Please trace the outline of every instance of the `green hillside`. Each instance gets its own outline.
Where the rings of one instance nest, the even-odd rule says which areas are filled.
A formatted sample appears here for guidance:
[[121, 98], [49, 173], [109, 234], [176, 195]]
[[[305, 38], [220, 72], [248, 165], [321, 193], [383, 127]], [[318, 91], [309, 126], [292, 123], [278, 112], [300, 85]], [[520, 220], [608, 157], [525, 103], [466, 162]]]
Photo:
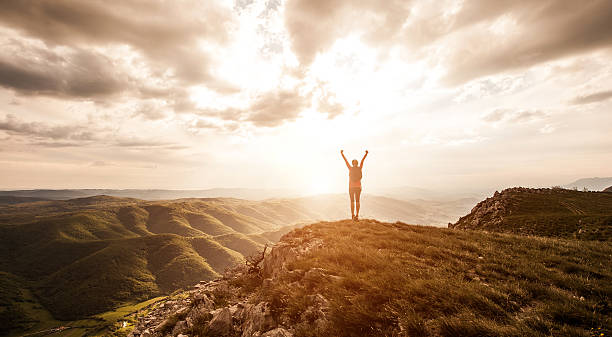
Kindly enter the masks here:
[[[224, 201], [215, 199], [150, 202], [134, 199], [99, 196], [62, 201], [40, 201], [0, 205], [0, 271], [3, 275], [3, 281], [0, 285], [0, 310], [7, 319], [2, 323], [5, 332], [12, 328], [29, 330], [48, 325], [44, 323], [79, 319], [116, 308], [124, 303], [138, 302], [217, 277], [227, 268], [244, 262], [244, 254], [260, 250], [263, 244], [250, 240], [244, 233], [254, 235], [279, 228], [276, 222], [267, 222], [233, 211], [235, 200], [226, 200], [233, 206], [223, 207]], [[23, 306], [26, 302], [35, 304]]]
[[476, 205], [471, 212], [449, 227], [459, 229], [475, 229], [501, 232], [554, 237], [573, 238], [585, 240], [612, 241], [612, 194], [604, 192], [584, 192], [557, 188], [551, 189], [540, 189], [512, 188], [499, 192]]

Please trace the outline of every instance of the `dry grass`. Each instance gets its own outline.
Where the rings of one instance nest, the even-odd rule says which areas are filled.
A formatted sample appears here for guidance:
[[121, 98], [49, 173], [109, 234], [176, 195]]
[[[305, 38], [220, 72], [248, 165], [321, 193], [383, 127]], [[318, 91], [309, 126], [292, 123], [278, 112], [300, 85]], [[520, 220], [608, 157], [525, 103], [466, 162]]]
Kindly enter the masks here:
[[297, 231], [325, 240], [324, 247], [291, 264], [288, 269], [302, 271], [320, 267], [339, 277], [316, 279], [301, 277], [299, 273], [288, 274], [264, 294], [275, 306], [280, 315], [285, 315], [299, 326], [305, 324], [296, 320], [308, 306], [308, 295], [319, 293], [330, 301], [329, 323], [323, 329], [298, 329], [297, 336], [392, 336], [396, 335], [419, 336], [535, 336], [562, 335], [589, 336], [592, 328], [609, 335], [612, 283], [612, 269], [610, 263], [612, 244], [605, 242], [589, 242], [445, 229], [368, 221], [352, 222], [318, 223]]

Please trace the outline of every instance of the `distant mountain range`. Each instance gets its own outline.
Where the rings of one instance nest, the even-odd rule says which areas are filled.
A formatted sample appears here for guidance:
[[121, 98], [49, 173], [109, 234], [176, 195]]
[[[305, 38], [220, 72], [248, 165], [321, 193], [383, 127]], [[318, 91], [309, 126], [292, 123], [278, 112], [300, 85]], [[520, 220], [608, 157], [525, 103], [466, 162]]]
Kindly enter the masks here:
[[300, 195], [291, 189], [259, 189], [237, 188], [213, 188], [215, 189], [193, 190], [176, 190], [154, 189], [42, 189], [20, 190], [10, 190], [0, 191], [0, 196], [27, 197], [54, 200], [63, 200], [101, 195], [105, 195], [117, 197], [134, 198], [146, 200], [167, 200], [183, 198], [209, 198], [213, 197], [226, 198], [235, 198], [253, 200], [262, 200], [272, 198], [279, 198], [296, 197]]
[[576, 189], [581, 190], [586, 189], [590, 191], [601, 191], [607, 188], [612, 186], [612, 177], [596, 177], [592, 178], [585, 178], [579, 179], [571, 183], [561, 186], [568, 189]]

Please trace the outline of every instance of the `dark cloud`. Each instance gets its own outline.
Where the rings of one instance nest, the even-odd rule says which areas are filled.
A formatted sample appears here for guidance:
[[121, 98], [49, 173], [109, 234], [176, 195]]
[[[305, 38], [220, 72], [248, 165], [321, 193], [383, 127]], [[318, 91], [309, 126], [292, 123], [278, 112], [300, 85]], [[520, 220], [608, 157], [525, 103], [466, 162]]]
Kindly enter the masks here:
[[17, 52], [4, 56], [0, 55], [0, 86], [14, 90], [19, 93], [29, 95], [45, 95], [63, 97], [89, 98], [107, 96], [123, 91], [131, 86], [127, 76], [117, 71], [117, 67], [112, 60], [101, 54], [92, 51], [78, 50], [62, 56], [51, 51], [38, 48], [29, 48], [20, 44], [15, 44]]
[[[227, 40], [227, 25], [231, 20], [231, 13], [211, 2], [187, 1], [178, 6], [175, 2], [134, 0], [109, 3], [97, 0], [84, 1], [64, 0], [47, 1], [37, 0], [5, 0], [0, 3], [0, 24], [19, 30], [26, 35], [42, 41], [49, 47], [60, 46], [82, 50], [90, 47], [127, 46], [143, 55], [147, 68], [167, 81], [172, 79], [180, 84], [210, 83], [212, 89], [227, 90], [228, 85], [217, 80], [210, 73], [211, 62], [209, 55], [198, 48], [199, 41], [222, 44]], [[122, 79], [101, 78], [97, 66], [107, 62], [102, 55], [91, 53], [84, 60], [76, 60], [77, 64], [66, 64], [66, 67], [78, 67], [78, 75], [62, 84], [51, 76], [65, 72], [63, 55], [51, 52], [43, 58], [25, 57], [18, 61], [3, 62], [3, 79], [8, 75], [12, 79], [3, 81], [4, 86], [34, 92], [40, 89], [44, 92], [60, 92], [81, 97], [118, 90], [124, 87], [109, 85], [108, 81], [121, 83]], [[28, 63], [36, 63], [37, 69], [31, 70]], [[78, 54], [70, 57], [86, 57]]]
[[150, 147], [163, 147], [174, 146], [174, 143], [167, 142], [154, 140], [150, 140], [135, 138], [128, 138], [126, 139], [122, 139], [114, 141], [112, 145], [120, 147], [134, 147], [138, 148], [145, 147], [145, 148]]
[[25, 122], [11, 114], [5, 116], [4, 120], [0, 120], [0, 131], [6, 131], [10, 136], [25, 140], [28, 144], [46, 147], [77, 147], [88, 146], [94, 144], [103, 144], [111, 146], [137, 148], [149, 148], [180, 149], [185, 148], [174, 143], [152, 139], [147, 139], [135, 136], [127, 137], [116, 136], [111, 130], [103, 128], [94, 128], [88, 125], [70, 124], [60, 125], [41, 122]]
[[75, 125], [51, 125], [40, 122], [23, 122], [13, 115], [9, 114], [5, 116], [4, 121], [0, 121], [0, 129], [10, 134], [24, 136], [37, 140], [45, 139], [58, 140], [69, 140], [90, 141], [97, 140], [97, 137], [91, 131], [85, 130], [81, 126]]
[[[612, 1], [606, 0], [575, 1], [571, 0], [500, 0], [496, 1], [484, 0], [463, 1], [457, 9], [451, 12], [451, 2], [398, 1], [303, 0], [289, 0], [286, 6], [286, 25], [290, 35], [292, 47], [302, 63], [306, 65], [312, 62], [317, 53], [327, 50], [337, 39], [356, 33], [372, 46], [404, 45], [410, 50], [409, 57], [431, 57], [431, 62], [443, 65], [448, 71], [445, 81], [451, 85], [457, 85], [479, 77], [531, 66], [543, 62], [600, 48], [612, 46]], [[495, 34], [488, 28], [499, 19], [508, 19], [509, 25], [502, 34]]]
[[521, 6], [510, 13], [515, 20], [519, 34], [508, 32], [508, 37], [503, 36], [496, 38], [487, 34], [481, 34], [472, 40], [466, 39], [466, 46], [462, 49], [458, 44], [447, 61], [449, 70], [447, 81], [451, 84], [459, 84], [477, 77], [524, 67], [599, 48], [612, 46], [612, 2], [607, 0], [581, 1], [524, 1]]
[[73, 142], [59, 141], [40, 141], [36, 142], [31, 142], [28, 144], [40, 147], [53, 148], [77, 147], [79, 147], [85, 145], [82, 143]]
[[604, 101], [609, 99], [612, 98], [612, 90], [607, 90], [609, 91], [603, 91], [577, 97], [572, 100], [573, 105], [574, 104], [587, 104]]
[[258, 97], [250, 107], [246, 113], [246, 120], [251, 122], [256, 126], [274, 127], [279, 125], [286, 121], [296, 120], [302, 110], [310, 105], [310, 98], [304, 97], [293, 91], [281, 90], [267, 93]]
[[[254, 125], [260, 127], [272, 127], [279, 126], [285, 122], [295, 120], [303, 110], [312, 106], [312, 94], [309, 93], [303, 96], [295, 90], [281, 89], [263, 93], [253, 99], [247, 108], [242, 108], [230, 107], [223, 109], [209, 109], [193, 108], [191, 111], [203, 116], [219, 119], [227, 122], [216, 124], [207, 121], [201, 120], [201, 126], [194, 125], [198, 128], [217, 128], [225, 130], [231, 130], [236, 129], [235, 122], [249, 122]], [[331, 114], [335, 112], [334, 111], [324, 111]]]

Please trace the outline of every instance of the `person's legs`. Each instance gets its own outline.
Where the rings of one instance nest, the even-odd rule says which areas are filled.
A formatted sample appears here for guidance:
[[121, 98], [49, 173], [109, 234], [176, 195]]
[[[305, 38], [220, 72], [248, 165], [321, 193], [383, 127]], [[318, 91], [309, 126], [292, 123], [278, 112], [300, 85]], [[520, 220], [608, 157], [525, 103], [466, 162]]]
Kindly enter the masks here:
[[353, 219], [355, 215], [354, 210], [354, 200], [355, 196], [354, 195], [354, 191], [351, 189], [349, 189], [350, 201], [350, 206], [352, 218]]
[[359, 188], [360, 189], [356, 189], [355, 194], [356, 213], [356, 217], [358, 218], [360, 209], [360, 197], [361, 189]]

